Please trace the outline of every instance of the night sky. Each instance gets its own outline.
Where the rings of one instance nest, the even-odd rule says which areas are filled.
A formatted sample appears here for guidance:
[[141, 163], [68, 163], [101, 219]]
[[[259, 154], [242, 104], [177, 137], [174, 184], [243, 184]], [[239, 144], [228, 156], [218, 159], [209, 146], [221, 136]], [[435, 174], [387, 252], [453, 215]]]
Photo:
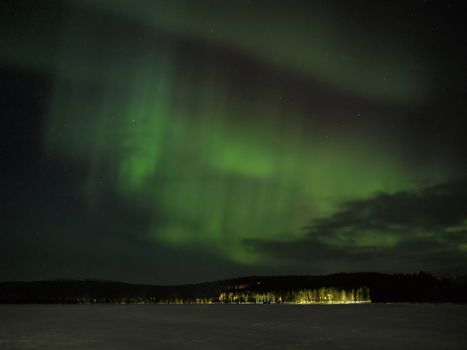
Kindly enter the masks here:
[[93, 278], [148, 283], [183, 283], [259, 274], [321, 274], [358, 271], [407, 272], [429, 271], [446, 275], [467, 272], [467, 132], [464, 121], [467, 116], [467, 40], [463, 33], [467, 28], [461, 1], [352, 1], [84, 0], [42, 1], [1, 0], [0, 13], [0, 280], [32, 280], [62, 278]]

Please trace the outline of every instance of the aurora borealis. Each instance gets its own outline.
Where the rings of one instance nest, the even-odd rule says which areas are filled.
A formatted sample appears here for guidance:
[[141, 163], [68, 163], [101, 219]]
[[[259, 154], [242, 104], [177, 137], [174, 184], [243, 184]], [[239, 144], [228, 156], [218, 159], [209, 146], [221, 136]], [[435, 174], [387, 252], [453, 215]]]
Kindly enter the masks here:
[[244, 274], [314, 274], [357, 271], [401, 272], [427, 270], [442, 273], [467, 272], [467, 149], [462, 123], [467, 111], [464, 64], [466, 43], [461, 33], [463, 24], [457, 2], [405, 1], [356, 2], [332, 1], [126, 1], [46, 1], [6, 1], [2, 5], [0, 68], [2, 76], [2, 227], [0, 237], [0, 279], [101, 278], [138, 282], [177, 283], [238, 276]]

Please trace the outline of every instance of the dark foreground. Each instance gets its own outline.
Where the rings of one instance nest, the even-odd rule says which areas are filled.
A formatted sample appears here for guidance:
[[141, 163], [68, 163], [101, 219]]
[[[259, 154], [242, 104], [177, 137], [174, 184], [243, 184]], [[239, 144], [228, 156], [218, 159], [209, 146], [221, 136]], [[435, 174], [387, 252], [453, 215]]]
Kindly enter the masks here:
[[367, 304], [363, 305], [146, 305], [0, 305], [0, 349], [199, 349], [395, 349], [467, 349], [467, 306], [447, 304], [442, 305], [412, 304]]

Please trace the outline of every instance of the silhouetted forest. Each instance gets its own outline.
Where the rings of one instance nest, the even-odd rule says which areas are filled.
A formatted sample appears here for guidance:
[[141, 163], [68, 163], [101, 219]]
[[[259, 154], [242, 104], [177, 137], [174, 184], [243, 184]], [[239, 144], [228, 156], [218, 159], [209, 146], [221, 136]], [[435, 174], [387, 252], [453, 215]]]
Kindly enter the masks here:
[[155, 303], [305, 303], [392, 302], [467, 303], [467, 276], [444, 278], [438, 278], [428, 273], [421, 272], [416, 274], [348, 273], [343, 273], [324, 276], [254, 276], [242, 278], [176, 286], [162, 286], [135, 284], [97, 280], [62, 280], [27, 282], [0, 282], [0, 303]]

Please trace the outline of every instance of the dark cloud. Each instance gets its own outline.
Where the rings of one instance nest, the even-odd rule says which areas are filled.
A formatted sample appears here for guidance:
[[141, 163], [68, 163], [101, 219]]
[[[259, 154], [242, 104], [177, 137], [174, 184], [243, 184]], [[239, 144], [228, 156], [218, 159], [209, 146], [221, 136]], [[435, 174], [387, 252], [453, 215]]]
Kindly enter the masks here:
[[328, 273], [326, 272], [345, 271], [374, 270], [392, 272], [412, 270], [429, 270], [437, 272], [465, 271], [467, 264], [467, 181], [459, 180], [415, 190], [393, 193], [381, 193], [367, 199], [349, 201], [343, 204], [340, 211], [328, 217], [316, 220], [306, 229], [306, 235], [302, 238], [287, 241], [271, 240], [249, 240], [244, 242], [246, 247], [266, 255], [277, 265], [281, 266], [286, 271]]
[[406, 232], [412, 232], [416, 230], [435, 231], [440, 231], [460, 224], [467, 219], [467, 181], [458, 180], [422, 189], [418, 191], [403, 191], [395, 193], [382, 193], [367, 199], [349, 201], [343, 204], [342, 210], [327, 218], [316, 220], [307, 230], [312, 237], [335, 235], [338, 231], [345, 230], [351, 232], [355, 232], [371, 230], [382, 232], [393, 231], [401, 233]]

